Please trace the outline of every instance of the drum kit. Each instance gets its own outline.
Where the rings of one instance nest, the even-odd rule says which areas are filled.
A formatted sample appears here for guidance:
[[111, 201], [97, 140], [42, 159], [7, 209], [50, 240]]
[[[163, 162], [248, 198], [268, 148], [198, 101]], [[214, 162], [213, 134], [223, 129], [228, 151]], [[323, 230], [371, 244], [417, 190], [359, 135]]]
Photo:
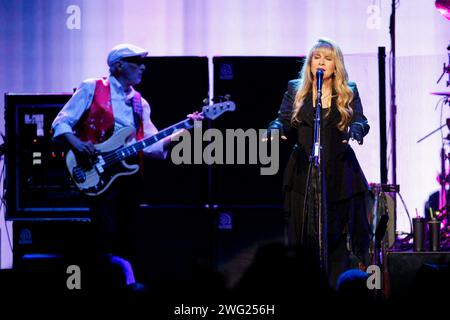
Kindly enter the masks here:
[[[445, 248], [450, 247], [450, 174], [446, 169], [446, 161], [450, 159], [450, 153], [446, 152], [445, 145], [443, 142], [440, 154], [441, 166], [441, 172], [439, 176], [440, 191], [438, 208], [435, 208], [435, 217], [431, 216], [433, 215], [432, 211], [430, 212], [431, 218], [434, 218], [441, 222], [441, 226], [440, 239], [441, 247]], [[440, 82], [444, 75], [448, 74], [448, 79], [445, 86], [450, 87], [450, 43], [447, 47], [449, 65], [443, 64], [443, 71], [436, 83]], [[438, 92], [430, 92], [431, 95], [442, 97], [442, 107], [446, 104], [450, 104], [450, 91], [442, 91]], [[440, 130], [446, 126], [450, 129], [450, 118], [446, 119], [446, 123], [428, 134], [416, 142], [419, 142], [425, 139], [432, 134]], [[450, 133], [445, 139], [450, 143]]]
[[[450, 174], [446, 168], [446, 161], [449, 160], [450, 162], [450, 153], [446, 152], [445, 148], [445, 144], [443, 142], [440, 154], [441, 166], [441, 172], [439, 176], [439, 183], [441, 187], [439, 197], [439, 207], [436, 211], [436, 219], [441, 222], [441, 226], [440, 239], [441, 247], [445, 248], [450, 246]], [[441, 92], [431, 92], [432, 95], [441, 96], [444, 104], [450, 104], [450, 91], [443, 91]], [[450, 117], [444, 125], [439, 128], [439, 130], [445, 126], [447, 126], [450, 130]], [[450, 140], [450, 135], [443, 139]]]
[[[411, 220], [411, 233], [404, 233], [406, 237], [400, 238], [396, 231], [395, 202], [395, 194], [400, 195], [399, 190], [399, 186], [370, 183], [370, 191], [372, 196], [368, 203], [368, 216], [371, 232], [369, 256], [372, 263], [377, 264], [382, 260], [385, 254], [386, 250], [407, 250], [411, 249], [413, 234], [413, 225]], [[439, 177], [440, 191], [438, 204], [433, 203], [433, 208], [434, 212], [429, 213], [425, 212], [426, 220], [435, 219], [440, 222], [440, 248], [445, 249], [450, 248], [450, 172], [446, 168], [446, 161], [450, 161], [450, 152], [447, 153], [444, 147], [447, 144], [443, 143], [441, 151], [441, 172]], [[443, 71], [437, 82], [438, 83], [448, 73], [448, 79], [445, 86], [450, 87], [450, 44], [447, 46], [449, 65], [443, 64]], [[443, 106], [450, 103], [450, 90], [448, 91], [430, 92], [430, 94], [441, 97]], [[450, 118], [447, 118], [445, 124], [434, 130], [416, 142], [424, 140], [433, 134], [441, 130], [446, 126], [450, 129]], [[450, 133], [446, 138], [450, 146]], [[404, 205], [403, 198], [400, 197]], [[411, 218], [407, 210], [408, 217]]]
[[[441, 170], [439, 177], [440, 190], [434, 194], [438, 194], [439, 194], [437, 203], [430, 200], [437, 198], [432, 194], [427, 204], [427, 209], [430, 209], [430, 213], [426, 210], [425, 214], [426, 220], [433, 219], [437, 219], [440, 223], [440, 246], [443, 248], [450, 248], [450, 172], [447, 171], [446, 161], [450, 159], [450, 152], [446, 151], [445, 146], [450, 144], [450, 133], [443, 139], [447, 140], [447, 144], [443, 141], [440, 154], [441, 166]], [[439, 83], [444, 76], [444, 75], [448, 74], [448, 79], [445, 86], [450, 87], [450, 43], [447, 47], [449, 65], [443, 64], [443, 71], [436, 83]], [[450, 104], [450, 91], [440, 91], [438, 92], [430, 92], [430, 94], [441, 97], [441, 105]], [[447, 118], [445, 123], [420, 139], [416, 142], [418, 143], [424, 140], [433, 134], [441, 130], [446, 126], [450, 129], [450, 118]], [[405, 239], [401, 239], [400, 243], [408, 243], [413, 234], [409, 234]]]

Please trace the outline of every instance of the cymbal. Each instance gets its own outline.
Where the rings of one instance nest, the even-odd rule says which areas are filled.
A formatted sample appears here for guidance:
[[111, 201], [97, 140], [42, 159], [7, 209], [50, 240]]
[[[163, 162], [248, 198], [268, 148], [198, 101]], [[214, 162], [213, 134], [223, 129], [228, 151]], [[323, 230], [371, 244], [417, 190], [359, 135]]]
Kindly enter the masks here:
[[450, 91], [448, 92], [431, 92], [430, 94], [434, 95], [445, 96], [450, 96]]

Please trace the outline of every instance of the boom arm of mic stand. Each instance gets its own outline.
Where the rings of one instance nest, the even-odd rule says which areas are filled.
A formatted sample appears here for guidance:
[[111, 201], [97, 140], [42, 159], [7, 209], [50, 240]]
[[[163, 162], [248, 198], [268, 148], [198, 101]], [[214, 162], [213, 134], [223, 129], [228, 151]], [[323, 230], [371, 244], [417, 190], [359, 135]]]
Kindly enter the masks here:
[[441, 129], [448, 124], [443, 124], [443, 125], [436, 129], [431, 132], [422, 138], [417, 141], [416, 143], [419, 143], [433, 134]]

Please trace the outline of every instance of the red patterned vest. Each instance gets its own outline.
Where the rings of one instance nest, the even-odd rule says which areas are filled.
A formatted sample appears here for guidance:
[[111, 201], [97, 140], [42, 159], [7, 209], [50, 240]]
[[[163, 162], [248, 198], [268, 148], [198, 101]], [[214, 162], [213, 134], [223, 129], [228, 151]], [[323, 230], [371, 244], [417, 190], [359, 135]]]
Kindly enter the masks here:
[[[108, 79], [102, 78], [95, 81], [95, 89], [93, 99], [90, 107], [81, 118], [75, 128], [75, 133], [78, 138], [83, 141], [89, 141], [95, 144], [97, 144], [105, 141], [113, 135], [114, 131], [114, 117], [111, 99], [111, 91]], [[137, 126], [137, 140], [143, 139], [144, 135], [142, 117], [143, 110], [141, 96], [137, 91], [132, 102], [133, 106], [134, 122]]]

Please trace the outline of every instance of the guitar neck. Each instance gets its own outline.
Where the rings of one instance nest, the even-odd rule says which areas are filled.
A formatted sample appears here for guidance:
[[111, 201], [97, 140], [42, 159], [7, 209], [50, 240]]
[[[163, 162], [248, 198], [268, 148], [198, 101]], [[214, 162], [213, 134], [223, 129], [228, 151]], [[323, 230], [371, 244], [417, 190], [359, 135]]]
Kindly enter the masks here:
[[139, 151], [144, 149], [171, 135], [175, 132], [184, 129], [191, 129], [194, 125], [194, 120], [189, 118], [188, 118], [160, 131], [156, 134], [152, 136], [142, 140], [136, 142], [128, 146], [119, 149], [115, 151], [117, 161], [122, 161], [129, 157], [137, 155]]

